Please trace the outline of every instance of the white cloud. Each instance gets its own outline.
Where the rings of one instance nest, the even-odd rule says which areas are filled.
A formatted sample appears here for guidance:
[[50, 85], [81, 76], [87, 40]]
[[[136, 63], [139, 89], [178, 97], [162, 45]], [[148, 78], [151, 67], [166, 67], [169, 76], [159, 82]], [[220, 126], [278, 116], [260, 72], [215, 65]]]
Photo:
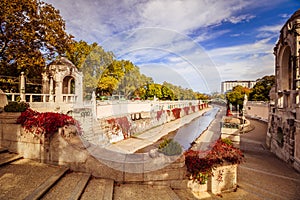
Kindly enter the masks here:
[[284, 24], [277, 24], [279, 25], [275, 25], [269, 26], [271, 25], [267, 26], [264, 26], [259, 28], [258, 31], [262, 32], [266, 32], [279, 33], [283, 25]]
[[[211, 39], [216, 38], [230, 32], [230, 29], [222, 30], [211, 33], [210, 27], [218, 26], [224, 22], [236, 23], [247, 22], [255, 17], [250, 14], [240, 14], [243, 9], [257, 6], [257, 2], [253, 0], [233, 0], [229, 1], [211, 0], [163, 0], [123, 0], [119, 1], [103, 0], [67, 0], [61, 1], [45, 0], [61, 10], [62, 17], [66, 20], [67, 31], [74, 35], [76, 40], [82, 39], [89, 42], [97, 42], [107, 50], [112, 51], [118, 58], [127, 59], [139, 64], [144, 70], [152, 66], [159, 66], [163, 69], [169, 69], [182, 76], [184, 81], [198, 90], [204, 89], [206, 93], [219, 90], [220, 72], [223, 79], [231, 79], [235, 77], [255, 77], [254, 71], [259, 74], [259, 70], [270, 71], [268, 67], [270, 65], [273, 46], [268, 43], [273, 33], [277, 31], [278, 26], [264, 26], [259, 29], [258, 38], [267, 38], [258, 41], [254, 44], [247, 44], [236, 46], [213, 49], [209, 51], [207, 56], [205, 50], [197, 43]], [[168, 73], [151, 73], [157, 76], [168, 78]], [[193, 39], [187, 36], [193, 34]], [[158, 67], [152, 67], [159, 72]], [[270, 1], [263, 1], [259, 4], [269, 2]]]
[[231, 22], [231, 23], [235, 24], [245, 21], [247, 22], [256, 17], [253, 15], [241, 15], [239, 16], [233, 16], [228, 18], [227, 21]]
[[264, 39], [252, 44], [246, 44], [229, 47], [215, 49], [208, 52], [208, 53], [217, 65], [217, 68], [220, 72], [222, 80], [239, 80], [244, 79], [255, 80], [263, 75], [274, 74], [274, 57], [272, 51], [274, 45], [268, 43], [269, 39]]

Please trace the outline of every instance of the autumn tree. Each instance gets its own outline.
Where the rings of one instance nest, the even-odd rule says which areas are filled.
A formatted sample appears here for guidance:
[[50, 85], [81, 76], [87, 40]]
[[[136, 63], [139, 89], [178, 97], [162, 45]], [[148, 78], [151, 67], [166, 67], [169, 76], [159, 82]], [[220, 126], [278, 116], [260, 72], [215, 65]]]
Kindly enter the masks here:
[[239, 106], [240, 110], [241, 108], [242, 110], [243, 104], [245, 93], [248, 97], [249, 96], [250, 90], [249, 88], [238, 85], [238, 86], [233, 87], [232, 91], [226, 93], [226, 98], [228, 103], [230, 103], [234, 106]]
[[273, 75], [269, 76], [264, 76], [263, 78], [259, 79], [257, 79], [256, 83], [253, 88], [252, 88], [249, 96], [249, 100], [254, 101], [268, 101], [270, 100], [269, 93], [271, 89], [275, 82], [275, 76]]
[[119, 84], [124, 77], [124, 75], [133, 69], [134, 67], [133, 63], [129, 61], [125, 60], [113, 60], [111, 64], [110, 63], [108, 67], [106, 67], [102, 73], [97, 85], [97, 93], [99, 93], [102, 95], [112, 95], [114, 91], [116, 91], [118, 87]]
[[58, 11], [52, 5], [36, 0], [1, 0], [0, 3], [0, 55], [0, 74], [8, 76], [18, 76], [23, 70], [28, 78], [41, 78], [41, 74], [47, 62], [54, 59], [56, 56], [64, 54], [73, 37], [66, 33], [65, 28], [65, 23]]

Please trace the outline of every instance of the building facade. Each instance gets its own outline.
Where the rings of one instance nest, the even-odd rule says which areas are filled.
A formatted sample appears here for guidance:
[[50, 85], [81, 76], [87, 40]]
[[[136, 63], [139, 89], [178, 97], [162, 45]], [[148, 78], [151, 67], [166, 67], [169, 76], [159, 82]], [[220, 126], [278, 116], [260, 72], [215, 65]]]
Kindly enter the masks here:
[[221, 93], [223, 94], [233, 89], [233, 87], [240, 85], [244, 87], [246, 87], [250, 89], [250, 88], [254, 88], [253, 87], [256, 83], [256, 81], [252, 81], [248, 80], [249, 81], [245, 81], [239, 80], [241, 81], [236, 80], [234, 81], [225, 81], [221, 83]]
[[293, 166], [296, 170], [300, 171], [300, 69], [299, 71], [300, 63], [299, 57], [300, 55], [300, 10], [299, 10], [293, 14], [284, 25], [281, 30], [279, 39], [274, 49], [275, 61], [275, 75], [276, 79], [273, 103], [270, 104], [270, 109], [268, 130], [267, 137], [267, 145], [277, 156]]

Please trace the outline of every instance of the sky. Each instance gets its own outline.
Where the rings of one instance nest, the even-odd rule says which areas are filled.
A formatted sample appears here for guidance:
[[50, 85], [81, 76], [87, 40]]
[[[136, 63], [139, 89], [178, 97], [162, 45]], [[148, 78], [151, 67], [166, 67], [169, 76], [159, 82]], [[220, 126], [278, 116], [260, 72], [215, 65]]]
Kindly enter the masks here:
[[221, 82], [232, 80], [255, 80], [264, 76], [274, 74], [274, 60], [273, 49], [279, 37], [281, 28], [292, 14], [300, 8], [300, 0], [172, 0], [44, 0], [59, 10], [66, 24], [66, 31], [74, 36], [76, 41], [83, 40], [89, 43], [97, 42], [107, 51], [112, 51], [117, 59], [123, 59], [131, 61], [140, 68], [141, 73], [151, 77], [158, 83], [166, 81], [184, 88], [190, 88], [197, 92], [207, 93], [220, 92]]

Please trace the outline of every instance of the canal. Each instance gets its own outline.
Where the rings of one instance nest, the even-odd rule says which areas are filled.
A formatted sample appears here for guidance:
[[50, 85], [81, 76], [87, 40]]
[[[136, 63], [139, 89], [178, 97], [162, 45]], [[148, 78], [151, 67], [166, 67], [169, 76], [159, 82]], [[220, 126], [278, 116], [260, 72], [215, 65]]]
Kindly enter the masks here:
[[166, 139], [173, 139], [179, 143], [182, 147], [184, 151], [190, 148], [192, 143], [208, 128], [211, 123], [215, 118], [220, 109], [219, 107], [213, 107], [212, 109], [206, 112], [201, 116], [191, 121], [190, 123], [183, 126], [176, 130], [171, 132], [167, 135], [164, 136], [159, 140], [153, 144], [143, 148], [135, 152], [136, 153], [144, 153], [148, 152], [152, 149], [158, 148], [159, 144]]

